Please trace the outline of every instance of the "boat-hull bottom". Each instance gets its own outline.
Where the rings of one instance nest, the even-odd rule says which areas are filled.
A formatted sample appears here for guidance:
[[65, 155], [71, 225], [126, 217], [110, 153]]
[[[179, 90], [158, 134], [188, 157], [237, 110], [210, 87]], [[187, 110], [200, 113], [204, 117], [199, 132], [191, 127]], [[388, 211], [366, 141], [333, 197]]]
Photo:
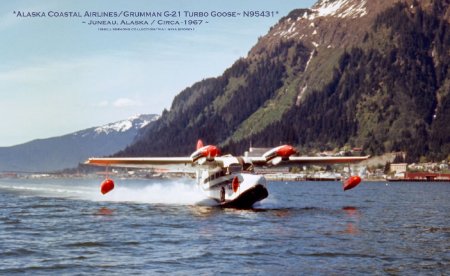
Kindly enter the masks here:
[[231, 208], [250, 209], [255, 203], [264, 199], [268, 197], [268, 191], [266, 187], [260, 184], [258, 184], [244, 192], [236, 198], [235, 199], [230, 201], [222, 202], [220, 203], [220, 207]]

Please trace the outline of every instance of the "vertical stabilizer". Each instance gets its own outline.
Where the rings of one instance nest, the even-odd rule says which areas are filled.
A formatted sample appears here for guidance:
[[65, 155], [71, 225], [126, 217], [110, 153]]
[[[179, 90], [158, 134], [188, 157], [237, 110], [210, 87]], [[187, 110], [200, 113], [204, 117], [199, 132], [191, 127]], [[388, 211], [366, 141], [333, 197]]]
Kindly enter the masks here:
[[197, 144], [196, 150], [197, 148], [197, 150], [203, 147], [204, 146], [202, 140], [200, 139], [198, 139]]

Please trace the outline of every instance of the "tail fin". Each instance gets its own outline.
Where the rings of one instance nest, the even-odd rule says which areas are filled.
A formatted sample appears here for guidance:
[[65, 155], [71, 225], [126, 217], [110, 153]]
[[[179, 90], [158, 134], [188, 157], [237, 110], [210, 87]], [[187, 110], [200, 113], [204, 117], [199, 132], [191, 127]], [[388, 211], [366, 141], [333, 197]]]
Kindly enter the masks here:
[[201, 139], [198, 139], [197, 144], [196, 150], [197, 148], [197, 150], [203, 147], [204, 147], [203, 143]]

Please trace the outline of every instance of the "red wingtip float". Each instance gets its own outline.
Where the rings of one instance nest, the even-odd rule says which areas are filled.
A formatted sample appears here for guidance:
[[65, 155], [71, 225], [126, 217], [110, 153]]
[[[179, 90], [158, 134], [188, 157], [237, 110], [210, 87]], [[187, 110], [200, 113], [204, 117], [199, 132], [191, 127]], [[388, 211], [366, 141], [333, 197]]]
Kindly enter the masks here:
[[112, 179], [106, 178], [101, 184], [101, 193], [104, 194], [108, 193], [109, 192], [114, 189], [114, 181]]
[[344, 191], [351, 189], [355, 187], [361, 182], [361, 178], [358, 176], [352, 176], [345, 180], [343, 187]]

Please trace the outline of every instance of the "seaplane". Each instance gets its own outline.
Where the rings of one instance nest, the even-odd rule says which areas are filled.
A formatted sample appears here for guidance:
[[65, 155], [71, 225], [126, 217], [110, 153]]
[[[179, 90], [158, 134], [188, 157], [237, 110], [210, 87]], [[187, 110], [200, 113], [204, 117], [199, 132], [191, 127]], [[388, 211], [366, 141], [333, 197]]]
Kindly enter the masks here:
[[[107, 167], [122, 167], [164, 169], [174, 172], [174, 171], [190, 173], [195, 173], [198, 187], [206, 196], [215, 200], [221, 207], [244, 208], [251, 208], [256, 203], [268, 197], [267, 181], [263, 175], [254, 174], [254, 167], [294, 166], [313, 165], [347, 164], [360, 162], [369, 158], [369, 156], [334, 156], [330, 157], [314, 156], [299, 156], [298, 152], [292, 145], [283, 145], [272, 148], [260, 156], [252, 157], [246, 155], [242, 156], [222, 155], [220, 150], [217, 146], [209, 145], [204, 146], [202, 141], [198, 140], [196, 149], [190, 156], [182, 157], [121, 157], [89, 158], [84, 164]], [[353, 175], [344, 180], [343, 187], [344, 191], [356, 187], [361, 181], [361, 176]], [[107, 176], [100, 186], [102, 194], [106, 194], [114, 188], [114, 181]]]

